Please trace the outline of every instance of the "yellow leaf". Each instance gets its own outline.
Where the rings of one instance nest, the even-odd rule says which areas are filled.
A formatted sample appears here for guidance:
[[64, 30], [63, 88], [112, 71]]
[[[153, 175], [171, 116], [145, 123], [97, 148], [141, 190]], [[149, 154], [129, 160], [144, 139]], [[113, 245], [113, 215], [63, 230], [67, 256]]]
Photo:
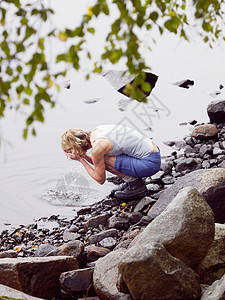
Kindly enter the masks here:
[[121, 204], [123, 208], [124, 207], [126, 206], [126, 203], [123, 203]]
[[39, 246], [33, 246], [30, 248], [35, 249], [39, 248], [37, 247]]
[[54, 83], [51, 79], [48, 81], [48, 84], [46, 89], [48, 89], [52, 87]]
[[65, 33], [61, 32], [59, 32], [59, 36], [58, 34], [59, 40], [64, 41], [66, 41], [68, 37]]
[[93, 7], [89, 7], [88, 10], [87, 16], [88, 14], [88, 16], [92, 16], [93, 14], [93, 9], [92, 11]]
[[124, 210], [119, 211], [124, 214]]
[[20, 252], [22, 249], [18, 247], [14, 249], [16, 252]]

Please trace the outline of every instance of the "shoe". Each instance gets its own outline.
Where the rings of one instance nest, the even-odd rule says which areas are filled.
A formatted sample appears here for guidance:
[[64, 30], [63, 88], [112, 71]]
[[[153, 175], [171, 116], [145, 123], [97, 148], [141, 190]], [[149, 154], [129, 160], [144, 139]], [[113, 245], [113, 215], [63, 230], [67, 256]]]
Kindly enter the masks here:
[[120, 184], [118, 187], [112, 190], [109, 196], [112, 197], [114, 197], [116, 192], [118, 191], [122, 191], [128, 187], [129, 185], [129, 183], [127, 182], [123, 182], [125, 183]]
[[138, 178], [134, 181], [129, 183], [129, 185], [124, 190], [115, 192], [115, 196], [120, 199], [124, 199], [128, 200], [133, 198], [138, 197], [142, 198], [148, 195], [148, 190], [146, 187], [146, 186], [141, 178]]

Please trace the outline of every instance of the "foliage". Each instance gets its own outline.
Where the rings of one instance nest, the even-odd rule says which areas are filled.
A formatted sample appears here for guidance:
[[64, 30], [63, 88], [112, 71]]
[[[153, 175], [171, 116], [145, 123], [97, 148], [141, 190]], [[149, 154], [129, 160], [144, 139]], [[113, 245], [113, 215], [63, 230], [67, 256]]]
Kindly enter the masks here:
[[[14, 109], [27, 114], [26, 121], [26, 126], [23, 133], [25, 139], [29, 132], [36, 135], [34, 126], [35, 122], [44, 122], [44, 113], [47, 104], [54, 108], [55, 103], [54, 95], [60, 88], [57, 82], [62, 76], [66, 76], [68, 66], [72, 66], [76, 70], [80, 70], [80, 54], [85, 52], [86, 58], [92, 60], [92, 55], [88, 48], [87, 40], [90, 34], [96, 36], [94, 22], [102, 15], [111, 19], [111, 28], [106, 38], [105, 47], [101, 56], [94, 64], [91, 72], [101, 73], [105, 63], [117, 64], [120, 60], [124, 60], [128, 71], [137, 77], [132, 84], [127, 85], [126, 90], [130, 97], [142, 101], [146, 101], [145, 93], [151, 90], [150, 84], [145, 81], [145, 70], [149, 70], [150, 66], [146, 63], [140, 50], [142, 45], [141, 32], [146, 31], [149, 35], [156, 30], [163, 34], [166, 30], [188, 40], [188, 29], [194, 21], [199, 23], [199, 33], [205, 43], [211, 46], [214, 41], [220, 37], [224, 38], [222, 30], [224, 23], [223, 19], [224, 0], [166, 0], [110, 0], [96, 0], [95, 5], [88, 8], [87, 12], [82, 17], [80, 24], [74, 28], [66, 28], [60, 31], [52, 21], [54, 10], [48, 7], [45, 0], [0, 0], [0, 89], [0, 118], [3, 118], [7, 109]], [[56, 39], [65, 44], [65, 51], [57, 55], [55, 63], [59, 65], [60, 72], [52, 72], [50, 64], [49, 46], [52, 39]], [[117, 11], [114, 16], [111, 11]], [[91, 74], [87, 74], [87, 80]], [[154, 41], [154, 35], [151, 40]]]

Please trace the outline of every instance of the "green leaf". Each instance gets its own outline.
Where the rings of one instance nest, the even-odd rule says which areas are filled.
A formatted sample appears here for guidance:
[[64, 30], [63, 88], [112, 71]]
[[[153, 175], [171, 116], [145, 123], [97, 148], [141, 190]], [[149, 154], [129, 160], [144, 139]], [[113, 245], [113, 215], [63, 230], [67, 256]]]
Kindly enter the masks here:
[[159, 16], [158, 12], [155, 11], [151, 13], [149, 17], [153, 22], [156, 22]]
[[27, 86], [24, 90], [25, 93], [29, 96], [31, 96], [33, 91], [32, 90], [31, 88]]
[[92, 34], [96, 33], [95, 32], [95, 29], [93, 28], [89, 28], [86, 30]]
[[23, 137], [26, 141], [28, 133], [28, 128], [25, 128], [23, 131]]

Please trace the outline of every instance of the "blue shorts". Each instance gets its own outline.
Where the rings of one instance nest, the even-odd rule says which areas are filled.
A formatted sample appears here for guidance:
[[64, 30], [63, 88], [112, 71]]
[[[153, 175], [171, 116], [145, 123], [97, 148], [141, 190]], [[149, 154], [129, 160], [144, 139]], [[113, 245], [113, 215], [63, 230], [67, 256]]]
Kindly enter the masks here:
[[151, 153], [148, 157], [144, 158], [137, 158], [133, 157], [123, 154], [116, 156], [116, 160], [114, 166], [115, 169], [121, 173], [125, 175], [142, 178], [142, 177], [146, 177], [151, 176], [158, 172], [160, 169], [161, 163], [161, 159], [160, 150], [159, 152], [155, 152]]

